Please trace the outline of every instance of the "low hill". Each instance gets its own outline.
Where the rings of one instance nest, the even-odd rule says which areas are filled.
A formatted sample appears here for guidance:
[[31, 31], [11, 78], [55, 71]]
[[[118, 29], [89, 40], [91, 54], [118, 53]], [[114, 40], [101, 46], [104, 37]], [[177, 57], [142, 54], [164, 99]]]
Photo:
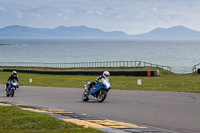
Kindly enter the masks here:
[[198, 31], [193, 30], [185, 27], [183, 26], [174, 26], [176, 27], [167, 28], [169, 29], [161, 28], [157, 28], [147, 33], [135, 35], [131, 36], [131, 38], [142, 38], [155, 39], [153, 38], [158, 39], [178, 39], [182, 38], [187, 39], [199, 38], [200, 40], [200, 32]]
[[200, 39], [200, 32], [187, 28], [183, 26], [177, 26], [166, 29], [164, 28], [157, 28], [149, 32], [143, 34], [133, 35], [128, 35], [125, 33], [121, 31], [119, 31], [105, 32], [99, 29], [95, 28], [90, 28], [83, 25], [81, 26], [74, 26], [68, 27], [60, 26], [56, 28], [52, 29], [48, 28], [35, 28], [24, 26], [14, 25], [12, 26], [8, 26], [1, 29], [0, 30], [0, 38], [8, 37], [27, 38], [31, 38], [38, 37], [42, 38], [45, 37], [49, 38], [47, 37], [53, 38], [51, 37], [60, 38], [70, 38], [91, 39]]
[[76, 26], [68, 27], [60, 26], [54, 29], [42, 28], [33, 28], [24, 26], [14, 25], [12, 26], [8, 26], [1, 29], [0, 30], [0, 37], [53, 37], [72, 38], [118, 38], [118, 37], [122, 38], [127, 37], [127, 34], [123, 33], [125, 32], [117, 31], [109, 32], [105, 32], [99, 29], [86, 27], [87, 26]]

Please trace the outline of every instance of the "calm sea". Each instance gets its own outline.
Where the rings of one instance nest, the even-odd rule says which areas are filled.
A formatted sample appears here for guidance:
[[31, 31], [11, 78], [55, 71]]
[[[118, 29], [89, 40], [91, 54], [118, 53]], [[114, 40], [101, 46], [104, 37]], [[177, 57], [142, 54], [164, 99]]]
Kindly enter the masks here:
[[[199, 57], [200, 49], [200, 40], [104, 40], [70, 39], [0, 39], [0, 58], [0, 62], [34, 62], [57, 63], [85, 62], [104, 61], [143, 61], [160, 65], [175, 66], [192, 66], [200, 62], [200, 55]], [[6, 45], [1, 45], [2, 44], [8, 44]]]

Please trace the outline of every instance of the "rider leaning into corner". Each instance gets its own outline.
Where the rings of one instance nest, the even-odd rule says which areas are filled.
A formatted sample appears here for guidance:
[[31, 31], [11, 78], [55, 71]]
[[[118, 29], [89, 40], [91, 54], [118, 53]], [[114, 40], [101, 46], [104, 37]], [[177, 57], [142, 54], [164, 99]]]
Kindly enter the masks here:
[[14, 71], [13, 70], [12, 75], [10, 75], [7, 82], [5, 90], [7, 88], [8, 88], [9, 85], [11, 81], [15, 79], [17, 82], [18, 84], [19, 81], [18, 76], [16, 71]]
[[96, 78], [95, 82], [90, 82], [90, 86], [88, 88], [89, 90], [92, 86], [93, 85], [94, 85], [99, 82], [101, 82], [102, 79], [109, 79], [110, 75], [111, 74], [107, 71], [104, 71], [102, 75]]

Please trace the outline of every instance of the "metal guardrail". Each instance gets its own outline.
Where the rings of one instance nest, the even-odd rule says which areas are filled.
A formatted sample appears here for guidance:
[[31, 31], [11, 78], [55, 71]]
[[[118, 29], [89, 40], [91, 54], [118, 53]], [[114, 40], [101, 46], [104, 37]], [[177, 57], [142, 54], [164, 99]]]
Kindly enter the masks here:
[[192, 71], [195, 72], [199, 69], [196, 67], [200, 66], [200, 63], [197, 64], [192, 67]]
[[0, 66], [9, 67], [13, 67], [11, 66], [18, 67], [43, 67], [60, 68], [87, 68], [104, 67], [158, 67], [172, 72], [181, 74], [188, 73], [196, 72], [197, 71], [197, 67], [200, 66], [200, 63], [194, 66], [167, 66], [159, 65], [151, 63], [140, 61], [107, 61], [105, 62], [88, 62], [70, 63], [49, 63], [31, 62], [0, 62]]
[[49, 63], [31, 62], [0, 62], [0, 66], [11, 67], [13, 66], [18, 67], [44, 67], [61, 68], [80, 68], [103, 67], [148, 67], [146, 66], [153, 67], [159, 67], [166, 70], [171, 71], [171, 67], [169, 66], [158, 65], [146, 62], [140, 61], [107, 61], [105, 62], [88, 62], [70, 63]]
[[179, 74], [183, 74], [192, 73], [193, 71], [193, 70], [192, 66], [171, 66], [171, 72]]

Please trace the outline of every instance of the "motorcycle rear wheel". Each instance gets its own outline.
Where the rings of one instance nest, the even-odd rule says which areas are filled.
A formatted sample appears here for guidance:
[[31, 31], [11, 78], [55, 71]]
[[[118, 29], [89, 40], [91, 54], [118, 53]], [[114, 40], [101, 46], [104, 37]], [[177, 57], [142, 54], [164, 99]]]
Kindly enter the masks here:
[[82, 98], [83, 101], [88, 101], [89, 100], [88, 95], [89, 97], [88, 90], [87, 88], [83, 93]]
[[6, 96], [9, 97], [10, 95], [9, 91], [6, 89]]
[[97, 97], [97, 101], [99, 102], [103, 102], [105, 99], [107, 95], [107, 93], [106, 89], [101, 89]]

